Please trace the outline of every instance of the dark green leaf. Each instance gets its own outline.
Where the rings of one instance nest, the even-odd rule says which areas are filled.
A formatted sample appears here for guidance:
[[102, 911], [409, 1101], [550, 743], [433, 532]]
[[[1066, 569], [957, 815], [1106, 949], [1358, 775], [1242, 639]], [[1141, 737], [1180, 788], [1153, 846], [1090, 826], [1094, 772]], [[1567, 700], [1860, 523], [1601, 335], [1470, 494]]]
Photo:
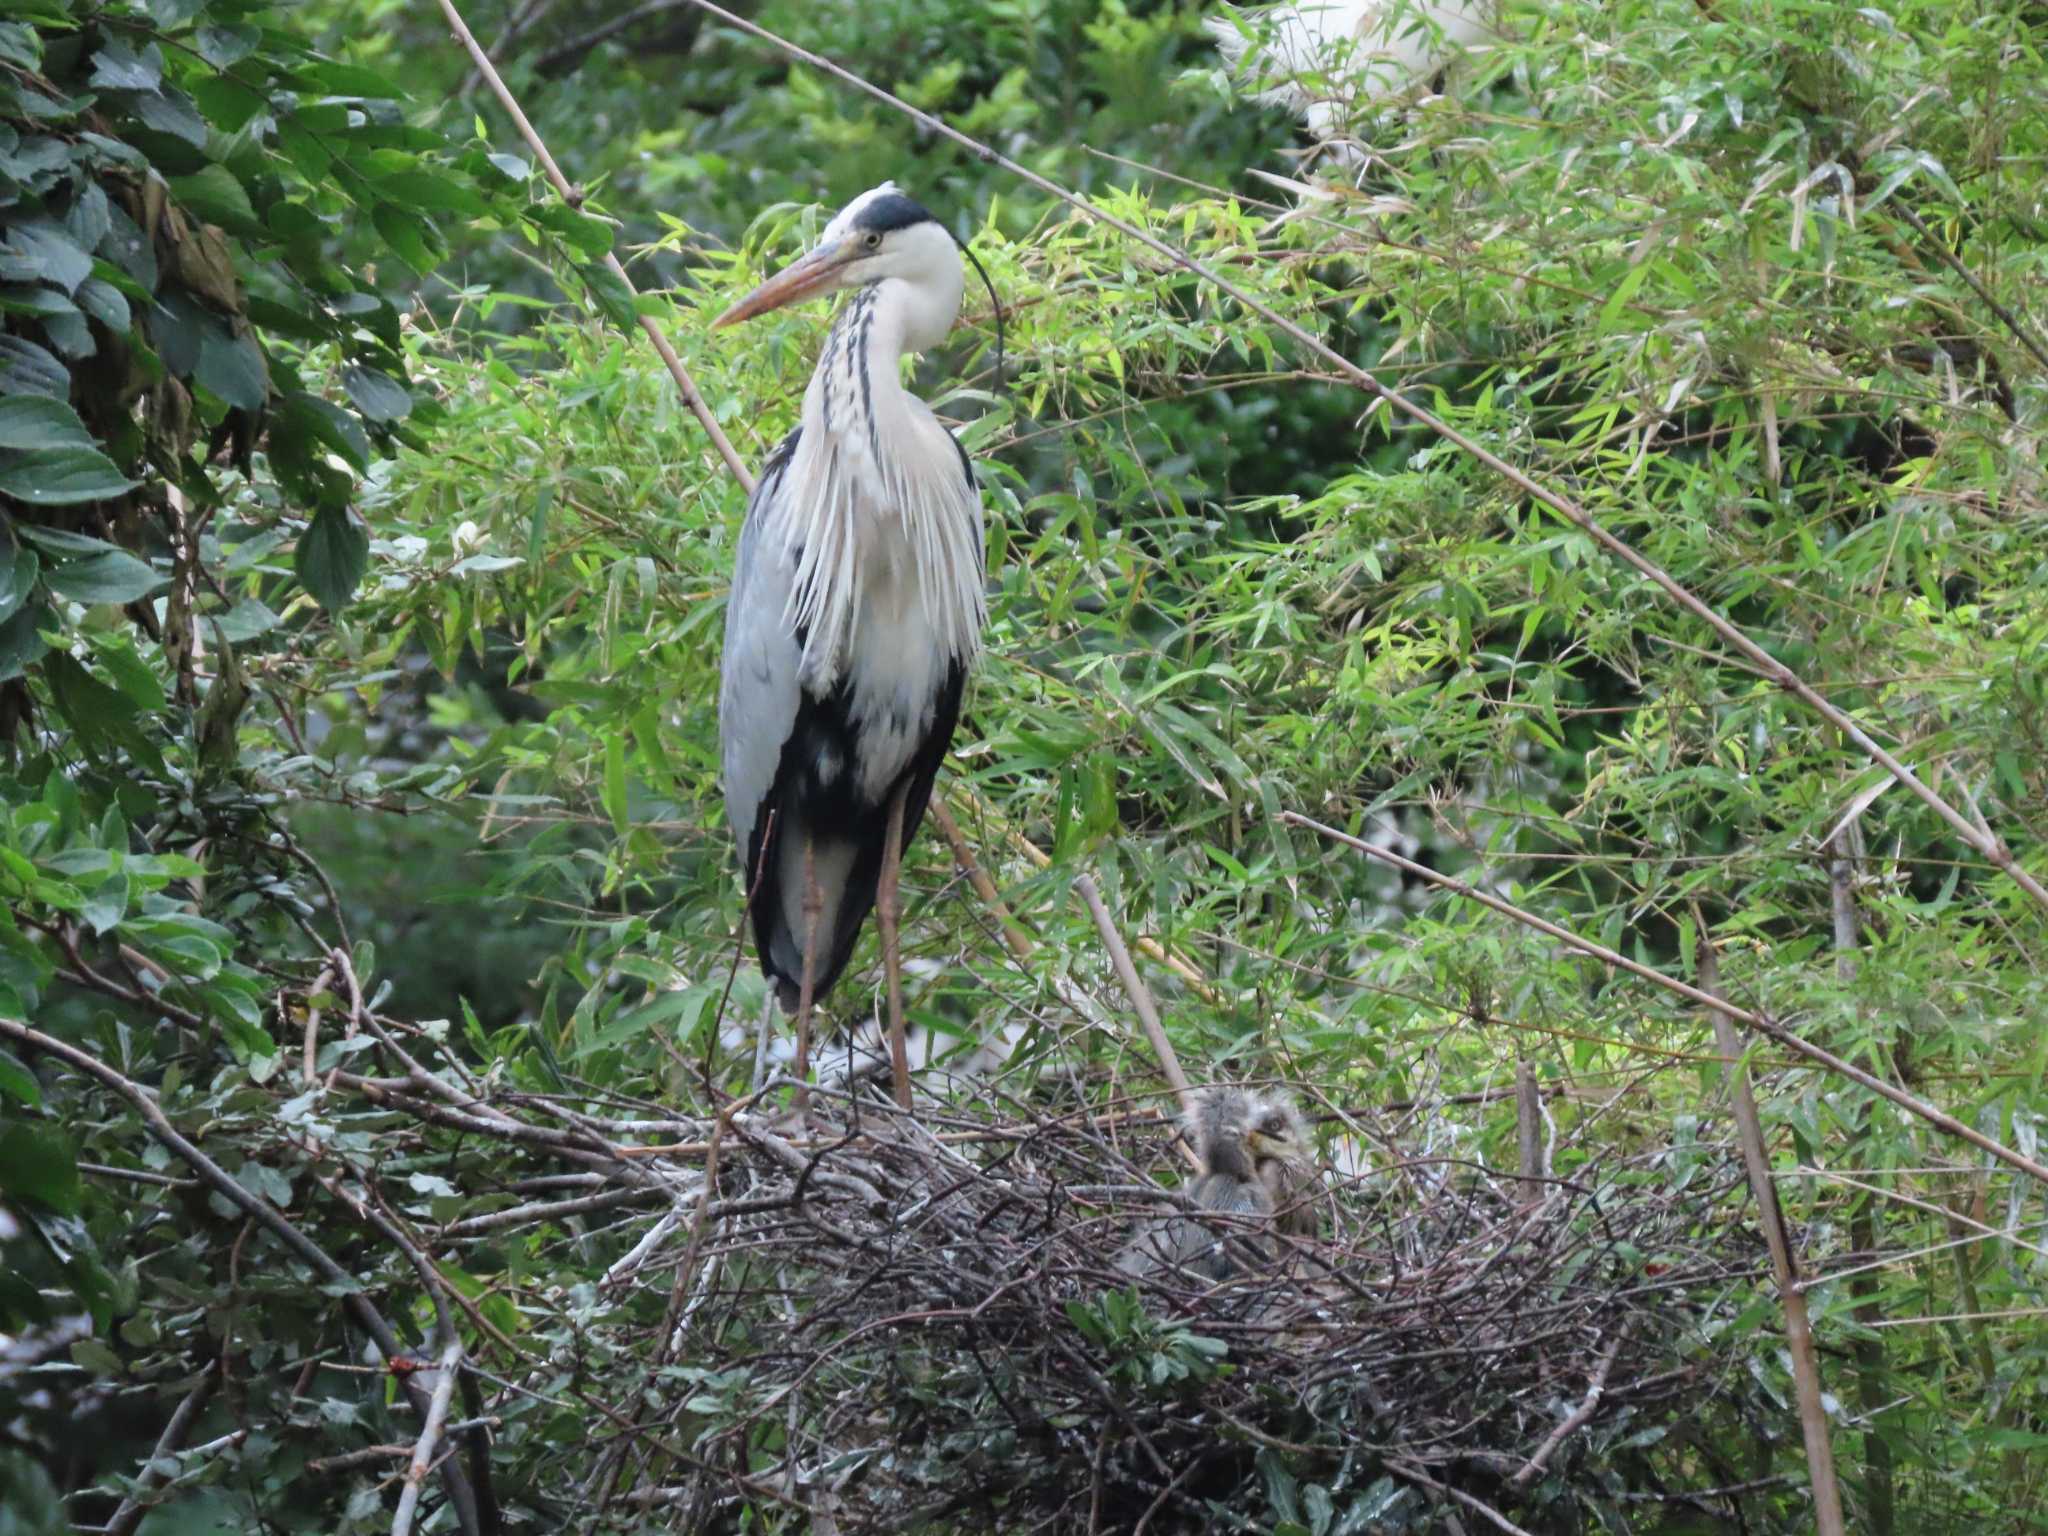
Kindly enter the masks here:
[[450, 212], [473, 218], [486, 216], [490, 211], [490, 205], [469, 187], [449, 175], [413, 171], [400, 173], [378, 180], [378, 193], [403, 207]]
[[41, 1106], [42, 1098], [39, 1082], [24, 1063], [5, 1049], [0, 1049], [0, 1095], [33, 1109]]
[[112, 284], [93, 277], [82, 284], [76, 296], [79, 307], [115, 333], [125, 333], [131, 328], [132, 318], [127, 300]]
[[287, 398], [285, 412], [288, 423], [308, 433], [348, 461], [360, 472], [367, 468], [370, 450], [368, 440], [357, 417], [324, 399], [307, 393], [296, 393]]
[[87, 83], [94, 89], [154, 91], [162, 84], [162, 53], [155, 43], [148, 43], [139, 54], [125, 42], [117, 38], [106, 41], [96, 53]]
[[153, 248], [126, 212], [118, 206], [109, 206], [109, 235], [100, 243], [99, 252], [137, 283], [147, 293], [154, 293], [158, 280], [158, 269]]
[[606, 318], [621, 327], [633, 327], [637, 322], [634, 295], [625, 281], [606, 264], [591, 264], [577, 269], [592, 298]]
[[60, 528], [21, 524], [15, 530], [21, 537], [50, 553], [58, 556], [93, 555], [115, 550], [119, 547], [102, 539]]
[[258, 45], [262, 34], [254, 27], [245, 25], [216, 24], [198, 27], [193, 40], [194, 45], [201, 56], [216, 69], [225, 70], [248, 56]]
[[106, 499], [132, 489], [138, 482], [123, 475], [111, 460], [96, 449], [74, 447], [0, 453], [0, 491], [33, 505], [52, 506]]
[[73, 408], [65, 400], [40, 395], [24, 394], [0, 398], [0, 449], [81, 448], [96, 449], [96, 444]]
[[138, 136], [152, 161], [169, 174], [180, 175], [201, 170], [206, 164], [204, 154], [208, 141], [207, 125], [189, 99], [180, 92], [167, 90], [160, 93], [140, 94], [128, 98], [128, 107], [149, 134]]
[[0, 1128], [0, 1188], [13, 1198], [32, 1200], [63, 1215], [76, 1214], [81, 1194], [74, 1155], [56, 1130], [41, 1123], [31, 1124], [17, 1121]]
[[445, 247], [432, 222], [425, 217], [387, 202], [379, 202], [372, 211], [373, 224], [378, 232], [398, 255], [422, 277], [431, 275], [445, 256]]
[[79, 910], [79, 916], [92, 930], [95, 935], [101, 935], [118, 926], [127, 909], [129, 894], [129, 882], [126, 874], [118, 871], [108, 877], [92, 890]]
[[45, 574], [45, 584], [56, 594], [81, 603], [125, 603], [135, 601], [154, 591], [167, 580], [148, 565], [123, 551], [113, 551], [52, 567]]
[[70, 377], [68, 370], [53, 354], [32, 342], [14, 336], [0, 335], [0, 396], [26, 393], [44, 395], [61, 400], [69, 399]]
[[39, 72], [42, 61], [40, 39], [32, 27], [16, 22], [0, 23], [0, 61], [15, 65], [26, 71]]
[[293, 566], [300, 582], [326, 612], [335, 613], [347, 605], [367, 568], [369, 536], [356, 517], [345, 509], [321, 509], [297, 542]]
[[61, 355], [74, 359], [84, 359], [95, 355], [97, 346], [83, 317], [76, 309], [67, 305], [66, 312], [47, 315], [43, 321], [44, 334]]
[[226, 639], [237, 644], [257, 637], [275, 627], [280, 621], [279, 616], [257, 599], [245, 598], [235, 604], [233, 608], [215, 620]]
[[97, 182], [88, 182], [76, 195], [63, 217], [63, 227], [74, 243], [88, 252], [96, 250], [110, 229], [110, 204], [105, 192]]
[[382, 371], [351, 365], [343, 370], [342, 378], [345, 389], [365, 419], [380, 425], [402, 419], [412, 410], [411, 393], [400, 383]]
[[232, 336], [223, 327], [215, 326], [202, 338], [198, 360], [193, 375], [197, 382], [229, 405], [252, 412], [262, 409], [268, 399], [269, 377], [267, 363], [253, 335]]
[[18, 221], [6, 230], [5, 243], [0, 249], [21, 263], [20, 275], [49, 283], [69, 296], [91, 275], [92, 261], [89, 252], [78, 245], [61, 225], [46, 217]]
[[225, 165], [211, 164], [194, 174], [175, 178], [170, 183], [172, 196], [189, 213], [206, 222], [214, 223], [231, 232], [253, 238], [261, 238], [264, 232], [240, 180]]
[[11, 618], [0, 624], [0, 683], [22, 676], [28, 666], [40, 660], [50, 650], [41, 632], [54, 626], [54, 619], [47, 603], [33, 600], [20, 608]]
[[5, 623], [17, 614], [33, 592], [40, 569], [40, 559], [35, 551], [24, 546], [8, 545], [0, 548], [0, 623]]

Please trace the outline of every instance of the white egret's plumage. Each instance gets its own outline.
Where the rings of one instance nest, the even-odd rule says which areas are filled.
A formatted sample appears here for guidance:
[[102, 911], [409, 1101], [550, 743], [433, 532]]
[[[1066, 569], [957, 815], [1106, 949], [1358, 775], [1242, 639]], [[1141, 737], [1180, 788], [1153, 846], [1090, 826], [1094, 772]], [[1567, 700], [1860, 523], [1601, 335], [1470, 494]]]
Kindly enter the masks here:
[[1310, 135], [1320, 143], [1341, 138], [1353, 116], [1393, 102], [1430, 81], [1462, 52], [1478, 47], [1497, 35], [1498, 0], [1302, 0], [1234, 12], [1205, 22], [1228, 66], [1262, 99], [1298, 113]]
[[978, 651], [984, 619], [982, 518], [971, 467], [953, 436], [901, 382], [900, 359], [942, 341], [957, 317], [964, 287], [959, 247], [931, 215], [889, 183], [860, 196], [829, 224], [815, 250], [729, 311], [722, 324], [834, 287], [854, 290], [835, 319], [804, 397], [798, 426], [771, 455], [748, 506], [728, 608], [720, 709], [723, 779], [761, 962], [786, 1008], [795, 1008], [804, 964], [806, 848], [812, 860], [820, 909], [812, 981], [818, 998], [835, 982], [875, 901], [890, 802], [905, 789], [904, 846], [915, 832], [956, 722], [966, 673]]

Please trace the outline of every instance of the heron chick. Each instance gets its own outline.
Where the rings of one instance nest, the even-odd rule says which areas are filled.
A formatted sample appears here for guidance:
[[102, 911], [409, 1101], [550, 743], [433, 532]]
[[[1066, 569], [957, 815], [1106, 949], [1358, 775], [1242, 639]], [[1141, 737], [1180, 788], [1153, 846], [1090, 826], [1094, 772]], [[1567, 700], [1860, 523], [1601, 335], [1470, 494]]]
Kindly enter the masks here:
[[1232, 1217], [1232, 1222], [1207, 1222], [1194, 1215], [1157, 1222], [1131, 1242], [1117, 1258], [1118, 1270], [1137, 1277], [1178, 1268], [1211, 1280], [1225, 1280], [1238, 1272], [1243, 1252], [1269, 1262], [1268, 1246], [1243, 1227], [1255, 1225], [1290, 1235], [1313, 1235], [1316, 1229], [1312, 1153], [1307, 1124], [1289, 1097], [1280, 1092], [1229, 1087], [1208, 1089], [1195, 1097], [1182, 1127], [1195, 1152], [1201, 1172], [1186, 1188], [1187, 1202], [1193, 1209]]

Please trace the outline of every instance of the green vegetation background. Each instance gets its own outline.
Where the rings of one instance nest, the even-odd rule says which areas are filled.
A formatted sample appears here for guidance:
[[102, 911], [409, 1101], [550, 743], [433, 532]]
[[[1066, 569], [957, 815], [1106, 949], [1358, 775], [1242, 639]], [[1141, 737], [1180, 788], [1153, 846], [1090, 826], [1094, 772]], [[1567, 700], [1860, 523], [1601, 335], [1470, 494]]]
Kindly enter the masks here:
[[[299, 1077], [306, 1009], [344, 1003], [321, 947], [341, 941], [373, 1005], [520, 1090], [691, 1101], [700, 1090], [651, 1036], [743, 1083], [747, 1051], [717, 1037], [739, 907], [716, 785], [715, 679], [725, 577], [742, 504], [595, 259], [617, 249], [749, 461], [787, 429], [826, 315], [819, 307], [712, 337], [705, 320], [863, 187], [893, 176], [976, 246], [1007, 309], [1003, 356], [983, 297], [917, 379], [984, 464], [993, 624], [949, 772], [950, 802], [1037, 949], [1020, 963], [930, 832], [911, 861], [912, 1018], [949, 1042], [1025, 1024], [1031, 1057], [1143, 1078], [1142, 1050], [1079, 1029], [1053, 978], [1116, 994], [1068, 882], [1094, 872], [1121, 924], [1186, 958], [1207, 994], [1157, 975], [1180, 1053], [1206, 1073], [1275, 1071], [1359, 1105], [1477, 1094], [1528, 1060], [1561, 1098], [1562, 1166], [1725, 1131], [1705, 1026], [1658, 995], [1283, 826], [1284, 809], [1387, 835], [1624, 952], [1693, 979], [1707, 941], [1736, 995], [2025, 1152], [2044, 1128], [2044, 914], [1904, 793], [1582, 536], [1288, 351], [1255, 317], [883, 110], [680, 8], [564, 53], [621, 6], [477, 4], [468, 21], [504, 48], [508, 78], [589, 204], [559, 209], [429, 5], [0, 3], [4, 571], [0, 571], [1, 1014], [117, 1066], [242, 1182], [350, 1257], [361, 1285], [417, 1324], [425, 1304], [401, 1257], [366, 1241], [304, 1152], [323, 1146], [421, 1227], [511, 1201], [484, 1164]], [[1480, 441], [1573, 497], [1744, 627], [2048, 872], [2048, 506], [2041, 485], [2047, 100], [2038, 7], [1650, 1], [1509, 8], [1515, 42], [1370, 135], [1379, 155], [1306, 206], [1249, 172], [1296, 173], [1290, 120], [1231, 95], [1192, 8], [1057, 0], [878, 4], [764, 3], [750, 14], [1206, 259]], [[374, 1375], [291, 1395], [302, 1362], [344, 1346], [334, 1307], [218, 1197], [180, 1182], [129, 1104], [17, 1040], [0, 1053], [1, 1331], [92, 1321], [42, 1375], [0, 1378], [22, 1530], [52, 1488], [104, 1520], [200, 1359], [228, 1350], [261, 1445], [191, 1463], [145, 1529], [383, 1528], [384, 1495], [303, 1475], [308, 1459], [404, 1429]], [[1881, 1250], [1891, 1261], [1814, 1293], [1857, 1530], [2041, 1529], [2047, 1197], [1837, 1080], [1760, 1058], [1783, 1195], [1819, 1269]], [[615, 1255], [614, 1233], [456, 1248], [446, 1267], [535, 1348], [584, 1337], [578, 1290]], [[1789, 1411], [1753, 1438], [1674, 1453], [1704, 1483], [1790, 1475], [1752, 1516], [1799, 1529], [1801, 1464]], [[1715, 1326], [1769, 1394], [1788, 1399], [1762, 1278]], [[575, 1425], [533, 1412], [499, 1442], [538, 1482], [580, 1446]], [[1513, 1163], [1509, 1112], [1443, 1105], [1438, 1132], [1467, 1155]], [[873, 1004], [871, 940], [838, 999], [849, 1017]], [[726, 1022], [759, 1017], [759, 979], [740, 968]], [[1951, 1248], [1973, 1219], [2021, 1238]]]

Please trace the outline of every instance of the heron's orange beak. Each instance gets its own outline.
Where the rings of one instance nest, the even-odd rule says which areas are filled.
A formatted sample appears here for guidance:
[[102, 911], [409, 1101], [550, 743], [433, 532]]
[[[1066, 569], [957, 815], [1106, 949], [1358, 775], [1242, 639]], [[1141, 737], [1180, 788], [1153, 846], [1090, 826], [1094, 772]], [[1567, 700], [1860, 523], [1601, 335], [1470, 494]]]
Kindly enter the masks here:
[[840, 242], [813, 250], [768, 279], [716, 319], [712, 328], [727, 327], [836, 287], [842, 269], [860, 248], [856, 245]]

